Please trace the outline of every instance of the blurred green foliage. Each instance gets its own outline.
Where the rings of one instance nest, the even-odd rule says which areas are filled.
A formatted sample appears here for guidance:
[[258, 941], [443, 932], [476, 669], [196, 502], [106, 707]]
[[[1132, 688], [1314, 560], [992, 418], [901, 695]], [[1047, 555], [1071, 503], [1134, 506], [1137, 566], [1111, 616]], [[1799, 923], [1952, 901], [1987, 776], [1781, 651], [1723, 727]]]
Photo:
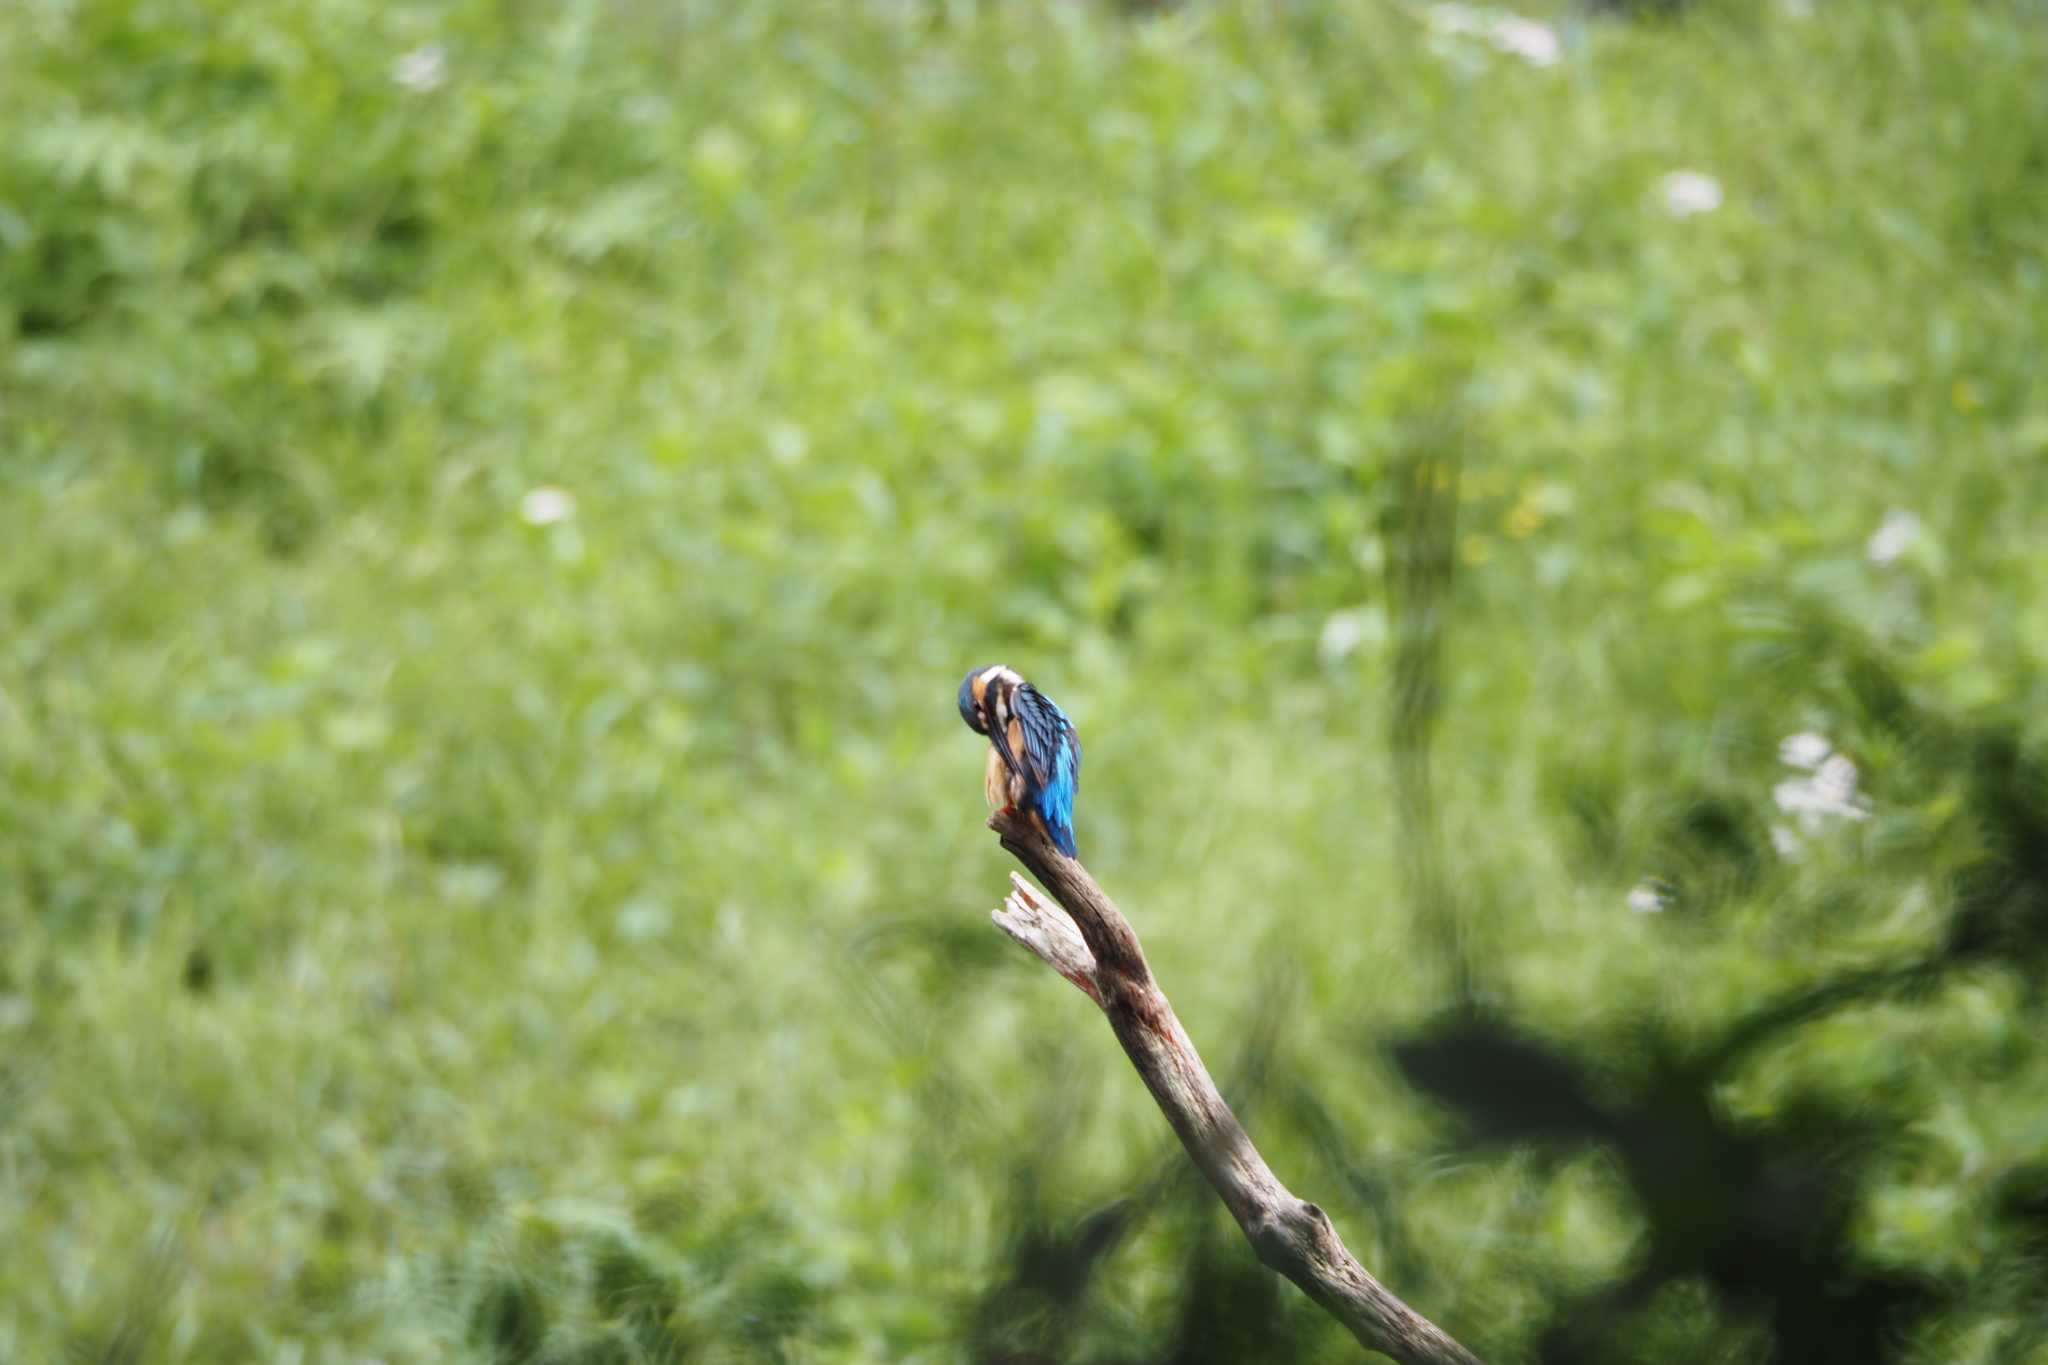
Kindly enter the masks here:
[[[1495, 1361], [1527, 1358], [1553, 1305], [1633, 1266], [1646, 1226], [1612, 1160], [1459, 1152], [1379, 1050], [1465, 994], [1596, 1053], [1620, 1093], [1644, 1019], [1682, 1040], [1773, 997], [1932, 948], [1987, 841], [1970, 763], [1928, 757], [1862, 704], [1843, 652], [1804, 648], [1803, 601], [1854, 624], [1920, 708], [2042, 746], [2048, 638], [2048, 25], [2022, 0], [1811, 6], [1730, 0], [1633, 26], [1554, 12], [1560, 59], [1530, 62], [1418, 4], [1203, 5], [1143, 22], [1083, 4], [28, 0], [0, 26], [0, 909], [0, 1360], [333, 1361], [1256, 1359], [1212, 1310], [1224, 1294], [1257, 1305], [1290, 1359], [1354, 1354], [1305, 1301], [1275, 1295], [1177, 1169], [1164, 1128], [1086, 1004], [984, 924], [1007, 869], [980, 823], [979, 753], [951, 707], [961, 670], [1003, 657], [1061, 699], [1087, 743], [1081, 851], [1132, 914], [1192, 1033], [1242, 1085], [1268, 1156], [1409, 1299]], [[2048, 1054], [2025, 974], [1992, 960], [1823, 1018], [1752, 1057], [1716, 1093], [1726, 1115], [1766, 1123], [1803, 1095], [1872, 1113], [1895, 1134], [1844, 1219], [1862, 1255], [1972, 1288], [1910, 1343], [1920, 1361], [2030, 1360], [2018, 1296], [2042, 1148]], [[1428, 811], [1402, 826], [1395, 676], [1408, 640], [1403, 504], [1418, 479], [1455, 509], [1433, 643]], [[1779, 742], [1811, 729], [1853, 760], [1869, 815], [1787, 827]], [[1742, 1351], [1754, 1326], [1686, 1284], [1671, 1289], [1644, 1359]], [[1036, 1249], [1092, 1272], [1012, 1294]], [[1711, 176], [1721, 202], [1688, 214], [1677, 172]]]

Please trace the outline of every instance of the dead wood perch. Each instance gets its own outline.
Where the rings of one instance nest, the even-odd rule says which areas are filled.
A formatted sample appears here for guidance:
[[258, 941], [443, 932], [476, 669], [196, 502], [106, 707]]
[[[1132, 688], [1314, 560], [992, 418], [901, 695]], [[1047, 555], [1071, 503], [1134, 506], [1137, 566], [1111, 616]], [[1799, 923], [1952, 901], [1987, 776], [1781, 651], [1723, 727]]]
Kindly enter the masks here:
[[1224, 1202], [1262, 1263], [1286, 1277], [1346, 1326], [1364, 1346], [1409, 1365], [1480, 1365], [1476, 1357], [1382, 1286], [1346, 1248], [1322, 1209], [1291, 1194], [1274, 1175], [1223, 1098], [1150, 971], [1139, 940], [1126, 919], [1080, 863], [1061, 854], [1030, 819], [1004, 809], [988, 820], [1006, 849], [1044, 886], [1065, 914], [1049, 907], [1022, 877], [1012, 872], [1012, 891], [991, 917], [999, 927], [1094, 1000], [1196, 1166]]

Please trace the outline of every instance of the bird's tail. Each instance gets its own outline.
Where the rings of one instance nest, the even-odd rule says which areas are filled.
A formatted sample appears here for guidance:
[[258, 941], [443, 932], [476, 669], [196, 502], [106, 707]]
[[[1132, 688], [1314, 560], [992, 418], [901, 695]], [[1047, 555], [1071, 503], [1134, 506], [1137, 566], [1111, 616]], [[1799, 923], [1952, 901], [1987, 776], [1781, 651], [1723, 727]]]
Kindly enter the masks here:
[[1071, 858], [1077, 857], [1073, 829], [1073, 808], [1075, 792], [1074, 770], [1067, 751], [1062, 749], [1055, 763], [1053, 780], [1041, 790], [1034, 793], [1034, 805], [1049, 836], [1062, 853]]
[[1069, 858], [1077, 858], [1077, 848], [1071, 821], [1063, 818], [1056, 812], [1040, 811], [1039, 815], [1040, 821], [1054, 845]]

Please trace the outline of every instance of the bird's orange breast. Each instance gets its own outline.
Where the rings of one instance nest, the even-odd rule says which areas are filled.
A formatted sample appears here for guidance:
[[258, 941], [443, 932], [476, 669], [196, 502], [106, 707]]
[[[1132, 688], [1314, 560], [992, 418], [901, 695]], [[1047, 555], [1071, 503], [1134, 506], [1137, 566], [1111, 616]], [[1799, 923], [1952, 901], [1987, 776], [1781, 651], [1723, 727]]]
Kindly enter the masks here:
[[1001, 756], [994, 745], [990, 744], [987, 751], [987, 760], [985, 768], [985, 796], [990, 806], [998, 808], [1009, 804], [1008, 787], [1009, 774]]

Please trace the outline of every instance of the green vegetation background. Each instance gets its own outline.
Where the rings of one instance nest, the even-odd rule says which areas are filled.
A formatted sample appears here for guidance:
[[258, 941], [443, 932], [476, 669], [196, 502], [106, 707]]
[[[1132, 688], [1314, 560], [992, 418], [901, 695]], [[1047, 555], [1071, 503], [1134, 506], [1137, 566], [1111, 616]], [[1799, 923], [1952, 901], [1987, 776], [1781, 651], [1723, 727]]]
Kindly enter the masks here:
[[[1559, 10], [1560, 60], [1528, 62], [1411, 4], [1216, 5], [1142, 23], [1084, 5], [34, 0], [0, 16], [0, 1091], [0, 1358], [11, 1361], [992, 1360], [1057, 1339], [1057, 1359], [1142, 1359], [1189, 1320], [1189, 1247], [1249, 1263], [1198, 1196], [1138, 1222], [1064, 1308], [1002, 1303], [1028, 1234], [1178, 1176], [1166, 1133], [1092, 1009], [987, 926], [1007, 862], [981, 824], [980, 751], [952, 712], [960, 672], [1000, 657], [1042, 681], [1087, 743], [1079, 838], [1276, 1164], [1409, 1299], [1496, 1361], [1523, 1359], [1551, 1300], [1628, 1267], [1642, 1224], [1609, 1162], [1446, 1155], [1446, 1118], [1399, 1083], [1380, 1046], [1441, 1012], [1452, 982], [1405, 863], [1389, 723], [1403, 470], [1449, 494], [1457, 515], [1433, 768], [1446, 886], [1487, 997], [1546, 1037], [1615, 1037], [1652, 1015], [1684, 1034], [1761, 998], [1932, 940], [1950, 870], [1976, 845], [1953, 788], [1849, 716], [1825, 670], [1758, 664], [1777, 593], [1820, 600], [1882, 645], [1915, 696], [1950, 715], [2010, 715], [2038, 743], [2048, 649], [2048, 22], [2031, 3], [1708, 4], [1673, 22], [1596, 24]], [[2042, 1152], [2048, 1056], [2018, 973], [1987, 968], [1808, 1028], [1726, 1087], [1729, 1113], [1762, 1116], [1798, 1089], [1907, 1116], [1854, 1225], [1871, 1259], [1987, 1283], [2005, 1250], [1988, 1217], [1998, 1176]], [[1782, 738], [1814, 728], [1856, 759], [1872, 819], [1831, 821], [1786, 858], [1767, 842]], [[1914, 1360], [2014, 1360], [2015, 1310], [1992, 1293], [1920, 1334]], [[1353, 1356], [1308, 1304], [1273, 1299], [1298, 1359]], [[1741, 1354], [1740, 1328], [1705, 1300], [1675, 1306], [1669, 1331]], [[1717, 210], [1673, 214], [1664, 177], [1690, 169], [1719, 182]], [[1918, 519], [1895, 559], [1867, 547], [1894, 511]], [[1202, 1359], [1262, 1359], [1219, 1324]], [[548, 485], [574, 498], [551, 523], [526, 495]], [[1703, 800], [1735, 841], [1697, 837]], [[1645, 876], [1671, 904], [1630, 910]]]

